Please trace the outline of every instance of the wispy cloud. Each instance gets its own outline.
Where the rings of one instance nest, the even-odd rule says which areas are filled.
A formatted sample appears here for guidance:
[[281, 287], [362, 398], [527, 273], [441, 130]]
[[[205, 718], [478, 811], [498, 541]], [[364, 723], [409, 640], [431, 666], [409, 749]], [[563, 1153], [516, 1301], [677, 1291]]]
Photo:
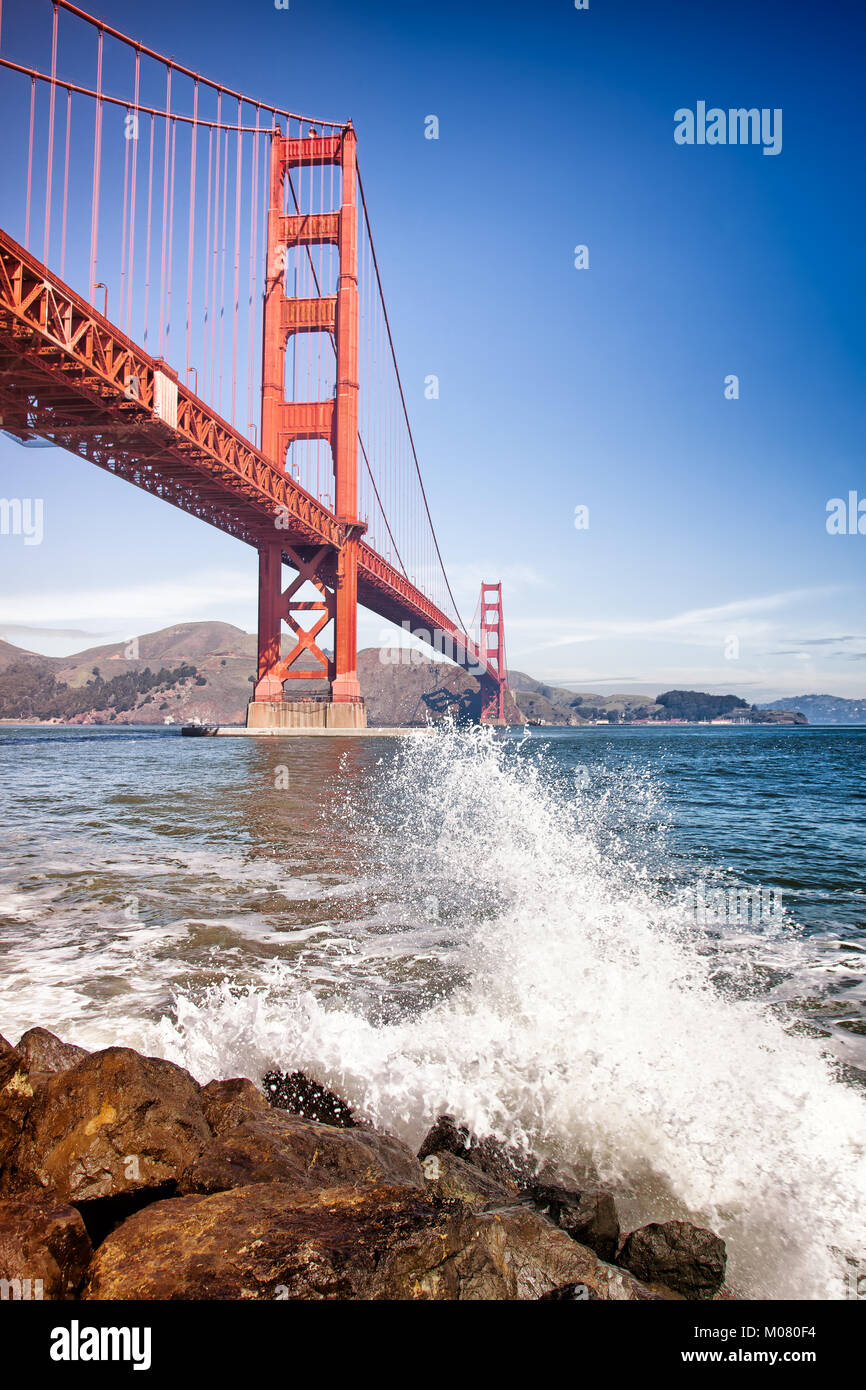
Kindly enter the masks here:
[[[773, 626], [767, 617], [795, 604], [829, 596], [840, 591], [838, 585], [818, 588], [790, 590], [738, 600], [705, 608], [687, 609], [680, 613], [656, 619], [586, 619], [578, 628], [570, 621], [567, 632], [562, 632], [566, 620], [557, 620], [547, 624], [550, 637], [529, 650], [542, 651], [609, 638], [665, 638], [705, 645], [716, 644], [732, 631], [742, 638], [766, 638]], [[510, 626], [532, 628], [538, 625], [528, 621]]]
[[218, 570], [204, 571], [175, 580], [151, 580], [128, 586], [107, 585], [88, 589], [66, 589], [10, 598], [0, 596], [0, 628], [56, 628], [57, 624], [65, 622], [83, 625], [98, 623], [114, 631], [121, 628], [131, 634], [137, 630], [141, 622], [149, 623], [156, 616], [165, 621], [182, 621], [224, 612], [227, 606], [254, 604], [256, 600], [255, 578], [252, 572]]

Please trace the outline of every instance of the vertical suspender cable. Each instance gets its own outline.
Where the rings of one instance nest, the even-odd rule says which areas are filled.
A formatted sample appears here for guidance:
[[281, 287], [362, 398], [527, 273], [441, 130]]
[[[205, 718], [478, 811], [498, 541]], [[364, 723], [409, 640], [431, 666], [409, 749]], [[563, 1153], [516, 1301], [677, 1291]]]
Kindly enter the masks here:
[[30, 250], [30, 223], [34, 132], [35, 112], [35, 77], [31, 77], [30, 117], [29, 124], [29, 141], [27, 175], [25, 226], [25, 247]]
[[238, 323], [239, 305], [239, 278], [240, 256], [239, 248], [240, 234], [242, 171], [242, 137], [241, 133], [242, 105], [239, 99], [237, 106], [237, 137], [235, 181], [236, 187], [234, 241], [233, 314], [232, 347], [231, 424], [236, 424], [237, 364]]
[[190, 174], [188, 228], [187, 277], [185, 358], [185, 381], [189, 374], [191, 337], [192, 280], [193, 275], [195, 186], [198, 108], [199, 86], [197, 78], [194, 87]]
[[51, 215], [55, 106], [59, 11], [56, 2], [53, 7], [50, 95], [49, 97], [49, 116], [46, 181], [44, 248], [43, 260], [47, 265], [49, 257]]
[[170, 344], [171, 312], [171, 291], [173, 260], [173, 223], [177, 121], [172, 117], [171, 124], [171, 165], [169, 211], [168, 257], [167, 276], [166, 307], [165, 350], [164, 356], [168, 359]]
[[151, 112], [149, 149], [148, 178], [147, 218], [145, 264], [144, 328], [143, 345], [147, 347], [148, 337], [150, 276], [153, 175], [155, 135], [155, 116]]
[[65, 144], [63, 205], [62, 214], [61, 259], [60, 279], [65, 279], [66, 239], [69, 177], [70, 142], [71, 126], [71, 104], [72, 94], [71, 89], [67, 89], [66, 135]]
[[208, 337], [210, 314], [210, 241], [212, 184], [213, 126], [210, 127], [208, 142], [208, 164], [206, 221], [204, 249], [205, 284], [204, 289], [203, 322], [203, 345], [202, 350], [203, 384], [202, 395], [207, 392]]
[[211, 403], [218, 407], [219, 403], [214, 397], [216, 350], [216, 316], [218, 312], [219, 301], [217, 297], [217, 264], [219, 217], [221, 130], [221, 111], [222, 93], [218, 90], [217, 103], [217, 119], [215, 165], [215, 182], [213, 224], [213, 238], [211, 292], [212, 309], [210, 333], [211, 339], [211, 370], [210, 393]]
[[129, 155], [131, 139], [130, 114], [130, 109], [128, 106], [124, 124], [124, 164], [121, 229], [120, 274], [120, 301], [118, 321], [122, 329], [125, 304], [127, 217], [129, 178]]
[[158, 337], [158, 349], [161, 356], [165, 356], [164, 339], [165, 305], [166, 252], [167, 244], [168, 197], [170, 126], [171, 86], [172, 68], [169, 64], [166, 69], [166, 107], [165, 120], [162, 213], [162, 233]]
[[220, 273], [219, 316], [220, 323], [219, 336], [219, 361], [217, 409], [223, 413], [222, 400], [224, 355], [223, 351], [224, 335], [225, 268], [227, 235], [227, 196], [228, 174], [228, 128], [225, 133], [223, 156], [222, 244], [220, 255]]
[[136, 200], [137, 156], [140, 135], [138, 109], [140, 90], [140, 68], [141, 50], [137, 47], [136, 52], [133, 131], [132, 168], [130, 216], [127, 291], [127, 310], [126, 314], [127, 334], [131, 336], [132, 294]]
[[98, 223], [99, 213], [102, 120], [102, 77], [104, 32], [100, 25], [98, 33], [97, 66], [97, 92], [94, 135], [94, 157], [92, 194], [89, 292], [90, 304], [94, 304], [97, 273]]

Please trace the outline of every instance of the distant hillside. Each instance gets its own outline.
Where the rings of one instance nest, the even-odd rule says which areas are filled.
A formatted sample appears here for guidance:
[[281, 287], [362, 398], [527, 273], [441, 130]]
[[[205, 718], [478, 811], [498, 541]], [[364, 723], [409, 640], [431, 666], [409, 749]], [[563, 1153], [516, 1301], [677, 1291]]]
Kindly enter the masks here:
[[509, 669], [508, 680], [517, 704], [524, 716], [531, 721], [540, 720], [545, 723], [579, 725], [605, 719], [615, 722], [664, 717], [662, 707], [646, 695], [579, 693], [563, 688], [547, 685], [519, 671]]
[[6, 718], [29, 719], [52, 719], [67, 722], [90, 722], [95, 710], [112, 719], [141, 708], [167, 709], [169, 696], [193, 681], [199, 686], [206, 683], [193, 665], [184, 664], [172, 669], [161, 667], [154, 672], [147, 666], [139, 670], [131, 669], [104, 679], [95, 665], [86, 683], [73, 686], [57, 678], [54, 672], [26, 662], [11, 662], [0, 673], [0, 709]]
[[[256, 637], [230, 624], [215, 621], [178, 624], [127, 642], [100, 645], [67, 657], [45, 657], [0, 640], [0, 719], [45, 720], [78, 723], [185, 723], [195, 719], [211, 724], [244, 723], [256, 661]], [[506, 704], [507, 721], [579, 726], [601, 720], [615, 724], [641, 721], [727, 718], [752, 723], [866, 723], [866, 702], [822, 694], [780, 699], [771, 705], [749, 706], [739, 697], [691, 691], [667, 691], [654, 698], [637, 694], [580, 692], [550, 685], [511, 669]], [[370, 648], [358, 653], [359, 677], [371, 726], [422, 724], [450, 713], [459, 717], [478, 718], [479, 682], [459, 668], [401, 649]], [[310, 679], [296, 682], [292, 692], [298, 695], [326, 690], [306, 660]], [[282, 648], [284, 656], [293, 648], [294, 640], [284, 636]]]
[[[243, 723], [256, 662], [256, 638], [229, 623], [203, 622], [175, 625], [128, 642], [101, 645], [67, 657], [46, 657], [0, 642], [0, 718], [53, 719], [76, 723], [163, 723], [167, 718], [179, 724], [197, 718], [206, 723]], [[295, 642], [283, 639], [283, 655], [290, 651]], [[309, 682], [299, 682], [299, 691], [316, 687]]]
[[[477, 720], [480, 713], [480, 693], [478, 681], [466, 672], [446, 662], [436, 662], [408, 649], [369, 648], [358, 654], [358, 674], [362, 692], [367, 704], [368, 724], [372, 726], [391, 726], [424, 725], [429, 717], [436, 720], [450, 714], [458, 718]], [[511, 697], [506, 695], [506, 718], [513, 723], [525, 722]]]
[[614, 723], [673, 720], [691, 722], [718, 719], [737, 719], [750, 723], [807, 723], [796, 703], [781, 710], [781, 702], [765, 707], [750, 706], [741, 697], [677, 690], [661, 693], [654, 699], [645, 695], [581, 693], [545, 684], [519, 671], [509, 671], [509, 682], [519, 709], [530, 722], [577, 726], [598, 721]]
[[[64, 658], [43, 657], [0, 641], [0, 718], [94, 724], [183, 723], [198, 719], [205, 723], [244, 723], [256, 661], [256, 637], [226, 623], [203, 622], [176, 625], [129, 642], [102, 645]], [[381, 651], [377, 648], [358, 653], [359, 680], [367, 703], [368, 722], [374, 726], [423, 724], [448, 714], [476, 719], [480, 708], [478, 681], [458, 668], [395, 649]], [[326, 689], [319, 679], [296, 681], [293, 694], [317, 693]], [[522, 716], [509, 697], [506, 712], [511, 722], [522, 723]], [[283, 655], [292, 649], [294, 642], [284, 636]]]
[[801, 711], [811, 724], [866, 724], [866, 699], [851, 699], [825, 694], [813, 694], [794, 697], [787, 697], [774, 701], [772, 706], [765, 705], [760, 707], [765, 710], [770, 708]]

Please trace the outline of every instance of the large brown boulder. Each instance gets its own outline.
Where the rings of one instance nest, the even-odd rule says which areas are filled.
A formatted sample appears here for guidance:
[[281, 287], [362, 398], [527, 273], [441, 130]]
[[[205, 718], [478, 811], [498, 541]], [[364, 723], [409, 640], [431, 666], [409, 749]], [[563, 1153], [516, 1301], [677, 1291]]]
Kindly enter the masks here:
[[73, 1299], [80, 1289], [91, 1255], [91, 1245], [82, 1218], [75, 1208], [55, 1200], [43, 1198], [12, 1198], [0, 1201], [0, 1281], [5, 1281], [3, 1297], [55, 1300]]
[[25, 1032], [14, 1049], [5, 1038], [0, 1038], [0, 1191], [8, 1190], [3, 1175], [23, 1132], [25, 1117], [32, 1106], [37, 1092], [53, 1073], [66, 1069], [87, 1055], [84, 1049], [65, 1043], [45, 1029], [35, 1028]]
[[515, 1193], [528, 1189], [532, 1178], [531, 1164], [522, 1153], [491, 1136], [480, 1138], [463, 1125], [457, 1123], [452, 1115], [444, 1114], [439, 1117], [426, 1136], [418, 1152], [419, 1159], [424, 1159], [432, 1154], [448, 1152], [477, 1168]]
[[74, 1065], [88, 1055], [87, 1049], [65, 1042], [45, 1028], [37, 1027], [24, 1032], [17, 1045], [17, 1050], [23, 1059], [26, 1069], [30, 1072], [43, 1072], [47, 1073], [63, 1071]]
[[32, 1105], [41, 1080], [47, 1079], [46, 1074], [30, 1074], [22, 1055], [3, 1039], [4, 1046], [0, 1047], [0, 1192], [4, 1191], [4, 1174], [7, 1170], [10, 1158], [21, 1136], [25, 1116]]
[[506, 1186], [496, 1181], [479, 1169], [448, 1152], [440, 1152], [426, 1155], [421, 1164], [428, 1193], [443, 1201], [458, 1200], [474, 1211], [511, 1206], [515, 1201], [514, 1185]]
[[556, 1185], [539, 1185], [533, 1189], [533, 1199], [536, 1209], [575, 1240], [593, 1250], [602, 1259], [609, 1262], [614, 1261], [620, 1242], [620, 1225], [614, 1199], [610, 1193], [598, 1188], [575, 1189]]
[[651, 1223], [632, 1232], [624, 1243], [617, 1262], [642, 1280], [661, 1283], [690, 1299], [711, 1299], [724, 1284], [726, 1265], [726, 1244], [711, 1231], [686, 1221], [670, 1221], [663, 1223]]
[[395, 1137], [366, 1130], [345, 1130], [271, 1110], [221, 1131], [192, 1162], [181, 1180], [181, 1193], [220, 1191], [247, 1184], [280, 1181], [307, 1188], [375, 1184], [407, 1185], [418, 1188], [423, 1186], [422, 1168], [410, 1149]]
[[125, 1195], [173, 1190], [177, 1180], [211, 1138], [197, 1083], [181, 1068], [163, 1060], [143, 1057], [127, 1048], [111, 1048], [87, 1056], [69, 1069], [51, 1076], [39, 1085], [24, 1116], [22, 1133], [7, 1161], [0, 1183], [7, 1196], [37, 1189], [77, 1204]]
[[246, 1185], [265, 1182], [287, 1182], [299, 1189], [310, 1186], [304, 1169], [285, 1144], [283, 1134], [268, 1124], [268, 1117], [241, 1122], [209, 1143], [187, 1168], [179, 1181], [178, 1192], [182, 1195], [215, 1193]]
[[91, 1260], [85, 1299], [177, 1299], [436, 1300], [533, 1299], [568, 1285], [584, 1284], [599, 1299], [640, 1299], [657, 1297], [626, 1272], [610, 1267], [530, 1210], [518, 1207], [474, 1215], [460, 1204], [442, 1206], [415, 1190], [388, 1186], [300, 1192], [280, 1183], [251, 1185], [210, 1196], [191, 1196], [155, 1203], [132, 1216], [108, 1237]]
[[215, 1134], [220, 1135], [235, 1128], [244, 1121], [258, 1119], [270, 1113], [270, 1104], [265, 1095], [247, 1077], [212, 1081], [201, 1089], [201, 1098], [208, 1123]]
[[393, 1135], [366, 1129], [341, 1129], [275, 1111], [271, 1119], [276, 1121], [283, 1140], [310, 1180], [318, 1186], [342, 1186], [351, 1183], [381, 1183], [423, 1188], [423, 1178], [420, 1163], [409, 1147]]

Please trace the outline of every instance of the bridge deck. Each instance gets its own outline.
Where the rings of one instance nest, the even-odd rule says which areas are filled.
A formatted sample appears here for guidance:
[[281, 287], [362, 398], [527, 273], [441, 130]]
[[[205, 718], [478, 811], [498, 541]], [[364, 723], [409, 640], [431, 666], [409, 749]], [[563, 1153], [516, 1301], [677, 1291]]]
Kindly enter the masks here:
[[[179, 381], [169, 365], [151, 357], [0, 228], [0, 427], [19, 438], [41, 437], [89, 461], [251, 545], [273, 538], [276, 525], [288, 544], [300, 552], [308, 548], [340, 547], [348, 527]], [[473, 642], [404, 575], [362, 540], [359, 549], [358, 602], [388, 621], [446, 634], [454, 645], [449, 652], [461, 664], [479, 667], [479, 656]], [[493, 680], [497, 672], [483, 663]]]

